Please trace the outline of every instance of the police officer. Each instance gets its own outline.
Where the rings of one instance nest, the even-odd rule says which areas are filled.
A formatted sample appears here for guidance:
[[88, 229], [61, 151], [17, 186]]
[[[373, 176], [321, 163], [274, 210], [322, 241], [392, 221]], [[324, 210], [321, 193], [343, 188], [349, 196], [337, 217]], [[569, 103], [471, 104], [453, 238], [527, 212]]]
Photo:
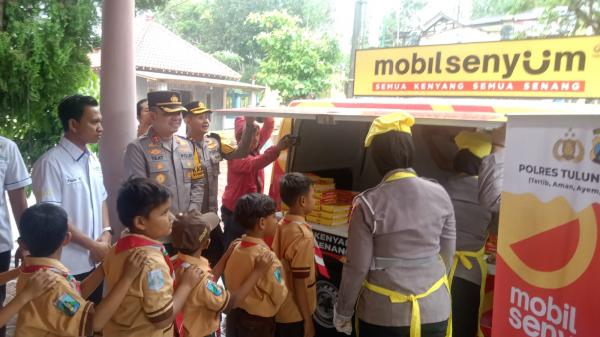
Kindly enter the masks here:
[[504, 156], [506, 126], [492, 130], [492, 153], [483, 159], [479, 171], [479, 200], [482, 206], [494, 213], [498, 213], [500, 206], [500, 197], [502, 189], [503, 178]]
[[187, 128], [187, 133], [188, 139], [194, 144], [194, 170], [192, 176], [192, 180], [201, 180], [201, 184], [192, 190], [192, 199], [195, 205], [199, 205], [201, 213], [213, 212], [217, 213], [218, 207], [218, 176], [220, 172], [219, 166], [221, 161], [242, 158], [248, 155], [252, 139], [255, 133], [254, 118], [246, 118], [246, 128], [243, 134], [240, 144], [237, 148], [221, 142], [220, 136], [215, 133], [208, 133], [212, 111], [206, 107], [204, 103], [200, 101], [195, 101], [186, 105], [187, 112], [184, 113], [184, 117]]
[[492, 219], [492, 213], [480, 205], [478, 198], [478, 182], [477, 175], [482, 159], [490, 154], [492, 146], [489, 135], [476, 132], [462, 131], [454, 138], [459, 150], [453, 161], [454, 170], [457, 174], [449, 178], [448, 182], [444, 185], [454, 205], [457, 232], [456, 245], [457, 250], [449, 276], [452, 298], [453, 337], [472, 337], [478, 335], [483, 337], [483, 333], [479, 331], [480, 308], [484, 297], [485, 284], [487, 273], [487, 263], [484, 259], [485, 247], [485, 242], [489, 232]]
[[[175, 135], [182, 122], [182, 112], [187, 111], [181, 102], [180, 94], [175, 91], [156, 91], [147, 93], [148, 103], [151, 114], [152, 124], [148, 132], [130, 143], [126, 149], [124, 161], [126, 176], [143, 177], [151, 179], [167, 187], [171, 193], [171, 213], [178, 214], [187, 211], [192, 208], [199, 208], [199, 206], [191, 204], [192, 175], [194, 166], [193, 153], [193, 145], [188, 139]], [[171, 245], [167, 241], [165, 245], [169, 253], [173, 252]]]
[[351, 319], [356, 304], [359, 335], [373, 337], [382, 336], [441, 337], [446, 335], [451, 309], [449, 289], [446, 273], [450, 267], [455, 250], [455, 221], [452, 203], [446, 191], [437, 183], [421, 178], [411, 169], [414, 153], [411, 130], [415, 118], [405, 113], [395, 113], [377, 118], [373, 123], [366, 137], [365, 146], [369, 149], [377, 169], [385, 177], [379, 185], [359, 195], [355, 200], [350, 224], [347, 251], [347, 262], [344, 266], [338, 299], [334, 309], [334, 324], [337, 330], [349, 334], [353, 331]]
[[[193, 101], [186, 105], [187, 110], [184, 114], [184, 119], [187, 126], [187, 135], [193, 146], [194, 168], [192, 174], [191, 204], [202, 213], [213, 212], [218, 213], [218, 178], [220, 171], [220, 163], [223, 159], [228, 160], [246, 157], [249, 152], [253, 136], [256, 132], [253, 118], [247, 118], [245, 130], [238, 148], [222, 143], [219, 135], [214, 133], [208, 134], [212, 112], [202, 101]], [[212, 265], [216, 264], [224, 252], [223, 239], [223, 233], [220, 226], [211, 232], [210, 246], [205, 252], [205, 257], [209, 259]]]

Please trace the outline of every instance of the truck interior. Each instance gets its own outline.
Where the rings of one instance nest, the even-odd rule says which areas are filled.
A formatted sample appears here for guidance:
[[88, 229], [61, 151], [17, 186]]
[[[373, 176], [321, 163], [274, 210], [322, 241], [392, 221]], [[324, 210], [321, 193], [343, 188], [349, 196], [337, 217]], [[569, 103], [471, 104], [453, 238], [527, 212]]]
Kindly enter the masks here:
[[[290, 157], [289, 171], [307, 173], [314, 173], [322, 177], [335, 178], [336, 189], [363, 191], [375, 186], [381, 181], [382, 177], [376, 169], [370, 157], [369, 150], [364, 147], [364, 140], [371, 124], [367, 122], [343, 121], [333, 125], [318, 124], [315, 120], [295, 120], [293, 126], [293, 134], [299, 136], [301, 140], [301, 144], [291, 150]], [[431, 155], [425, 138], [431, 129], [421, 125], [415, 125], [412, 131], [416, 154], [415, 157], [414, 168], [420, 176], [431, 178], [443, 183], [451, 173], [443, 170], [435, 163]], [[441, 148], [447, 158], [452, 158], [457, 150], [453, 144], [434, 137], [437, 147]], [[448, 127], [454, 129], [458, 128]]]

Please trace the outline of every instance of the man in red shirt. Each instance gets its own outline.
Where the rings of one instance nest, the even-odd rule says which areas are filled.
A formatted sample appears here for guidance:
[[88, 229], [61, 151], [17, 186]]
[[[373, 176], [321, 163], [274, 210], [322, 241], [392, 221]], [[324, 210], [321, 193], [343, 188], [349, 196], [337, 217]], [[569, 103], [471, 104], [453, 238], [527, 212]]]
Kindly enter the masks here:
[[[254, 193], [264, 193], [264, 168], [276, 160], [279, 156], [281, 151], [285, 150], [291, 146], [291, 138], [286, 136], [279, 141], [277, 145], [269, 147], [260, 155], [260, 150], [270, 138], [274, 128], [274, 122], [273, 118], [265, 118], [262, 127], [258, 129], [251, 143], [249, 155], [245, 158], [228, 160], [227, 185], [223, 195], [221, 213], [224, 224], [225, 247], [228, 247], [231, 242], [245, 233], [245, 229], [235, 222], [233, 215], [233, 211], [238, 199], [245, 194]], [[235, 121], [235, 136], [239, 143], [246, 124], [244, 117], [238, 117]]]

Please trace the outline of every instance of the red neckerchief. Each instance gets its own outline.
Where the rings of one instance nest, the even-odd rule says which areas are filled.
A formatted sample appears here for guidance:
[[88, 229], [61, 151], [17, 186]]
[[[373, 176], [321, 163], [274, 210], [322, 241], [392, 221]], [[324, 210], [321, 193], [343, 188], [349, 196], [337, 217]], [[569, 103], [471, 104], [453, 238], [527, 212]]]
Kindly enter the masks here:
[[163, 245], [155, 241], [148, 239], [135, 235], [127, 235], [118, 240], [115, 246], [115, 253], [119, 254], [122, 252], [130, 249], [148, 246], [158, 247], [160, 250], [169, 269], [171, 275], [174, 275], [174, 267], [170, 259], [166, 250]]
[[29, 265], [21, 267], [21, 272], [26, 273], [34, 273], [40, 270], [48, 270], [60, 275], [64, 277], [79, 294], [81, 291], [80, 286], [80, 282], [73, 276], [68, 273], [61, 270], [55, 267], [43, 265]]
[[258, 245], [258, 243], [251, 242], [245, 241], [241, 241], [240, 243], [240, 247], [243, 248], [247, 248], [252, 247]]

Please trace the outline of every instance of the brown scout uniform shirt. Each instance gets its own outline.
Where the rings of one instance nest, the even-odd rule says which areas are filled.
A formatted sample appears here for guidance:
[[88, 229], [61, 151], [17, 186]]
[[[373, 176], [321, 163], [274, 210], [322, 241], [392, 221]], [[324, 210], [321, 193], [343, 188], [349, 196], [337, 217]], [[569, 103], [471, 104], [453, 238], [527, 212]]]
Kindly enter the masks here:
[[169, 144], [165, 144], [156, 134], [151, 127], [146, 134], [135, 140], [128, 145], [124, 156], [125, 177], [137, 177], [148, 178], [157, 182], [168, 188], [171, 193], [172, 199], [171, 210], [173, 214], [177, 214], [181, 212], [187, 212], [191, 207], [191, 197], [192, 182], [191, 177], [194, 166], [193, 153], [193, 146], [191, 142], [185, 138], [173, 135], [172, 140]]
[[311, 229], [303, 217], [287, 214], [280, 222], [273, 243], [273, 250], [282, 262], [286, 277], [288, 292], [288, 296], [276, 316], [276, 322], [281, 323], [290, 323], [304, 321], [295, 297], [293, 279], [303, 279], [305, 287], [308, 289], [308, 296], [307, 301], [311, 314], [316, 308], [316, 278], [314, 244], [314, 236]]
[[187, 138], [194, 144], [194, 169], [192, 175], [191, 207], [201, 207], [197, 209], [203, 213], [210, 212], [218, 213], [218, 177], [220, 173], [220, 163], [223, 159], [228, 160], [242, 158], [248, 155], [252, 138], [255, 133], [244, 130], [238, 149], [220, 142], [220, 140], [208, 135], [202, 140], [198, 140]]
[[[145, 266], [132, 284], [121, 304], [112, 317], [107, 323], [103, 331], [104, 336], [117, 337], [172, 337], [174, 333], [173, 324], [164, 329], [157, 329], [152, 322], [159, 322], [172, 315], [173, 309], [173, 280], [168, 266], [160, 249], [155, 246], [144, 246], [116, 253], [114, 246], [104, 260], [103, 267], [105, 275], [105, 284], [108, 292], [112, 289], [121, 277], [123, 266], [128, 256], [136, 250], [141, 250], [149, 261], [149, 265]], [[139, 235], [144, 239], [154, 241], [147, 237]], [[156, 240], [157, 246], [161, 243]]]
[[[274, 317], [285, 300], [288, 292], [284, 281], [284, 277], [281, 264], [279, 260], [275, 258], [275, 262], [263, 277], [260, 278], [256, 285], [251, 291], [239, 307], [254, 316], [267, 317]], [[225, 267], [224, 276], [226, 283], [226, 287], [232, 292], [237, 291], [253, 271], [255, 266], [255, 260], [261, 256], [264, 252], [270, 250], [268, 246], [263, 240], [253, 237], [243, 236], [241, 242], [236, 246], [229, 259]]]
[[[66, 277], [59, 277], [56, 285], [23, 307], [19, 312], [16, 328], [16, 336], [23, 337], [88, 336], [93, 335], [93, 318], [94, 312], [93, 303], [83, 299], [75, 285], [68, 281]], [[60, 274], [69, 274], [68, 270], [60, 261], [50, 258], [40, 258], [28, 257], [26, 262], [30, 265], [44, 266]], [[21, 292], [27, 284], [33, 273], [20, 273], [17, 284], [17, 293]]]
[[[455, 222], [453, 206], [448, 195], [440, 184], [418, 177], [414, 177], [386, 182], [387, 178], [398, 172], [407, 170], [397, 170], [389, 173], [378, 186], [364, 192], [356, 198], [350, 224], [347, 248], [347, 262], [344, 266], [336, 308], [338, 314], [348, 317], [352, 316], [359, 293], [357, 317], [368, 323], [381, 326], [410, 326], [411, 312], [412, 306], [410, 302], [392, 303], [389, 298], [365, 289], [361, 292], [364, 279], [375, 285], [407, 295], [424, 293], [443, 276], [450, 268], [455, 251]], [[419, 300], [422, 324], [440, 322], [448, 319], [451, 311], [450, 296], [447, 288], [443, 286], [432, 294]], [[374, 270], [372, 266], [376, 257], [403, 261], [401, 265], [391, 266], [382, 270]], [[438, 257], [439, 253], [449, 265], [445, 265]], [[422, 264], [418, 261], [429, 261]]]
[[192, 291], [187, 299], [183, 309], [184, 317], [183, 321], [184, 329], [184, 333], [186, 337], [204, 337], [218, 330], [220, 323], [220, 314], [227, 305], [230, 299], [230, 293], [215, 282], [213, 280], [213, 276], [210, 272], [209, 261], [202, 257], [195, 257], [179, 253], [175, 263], [176, 279], [180, 278], [186, 268], [192, 265], [198, 266], [207, 273], [200, 282]]

